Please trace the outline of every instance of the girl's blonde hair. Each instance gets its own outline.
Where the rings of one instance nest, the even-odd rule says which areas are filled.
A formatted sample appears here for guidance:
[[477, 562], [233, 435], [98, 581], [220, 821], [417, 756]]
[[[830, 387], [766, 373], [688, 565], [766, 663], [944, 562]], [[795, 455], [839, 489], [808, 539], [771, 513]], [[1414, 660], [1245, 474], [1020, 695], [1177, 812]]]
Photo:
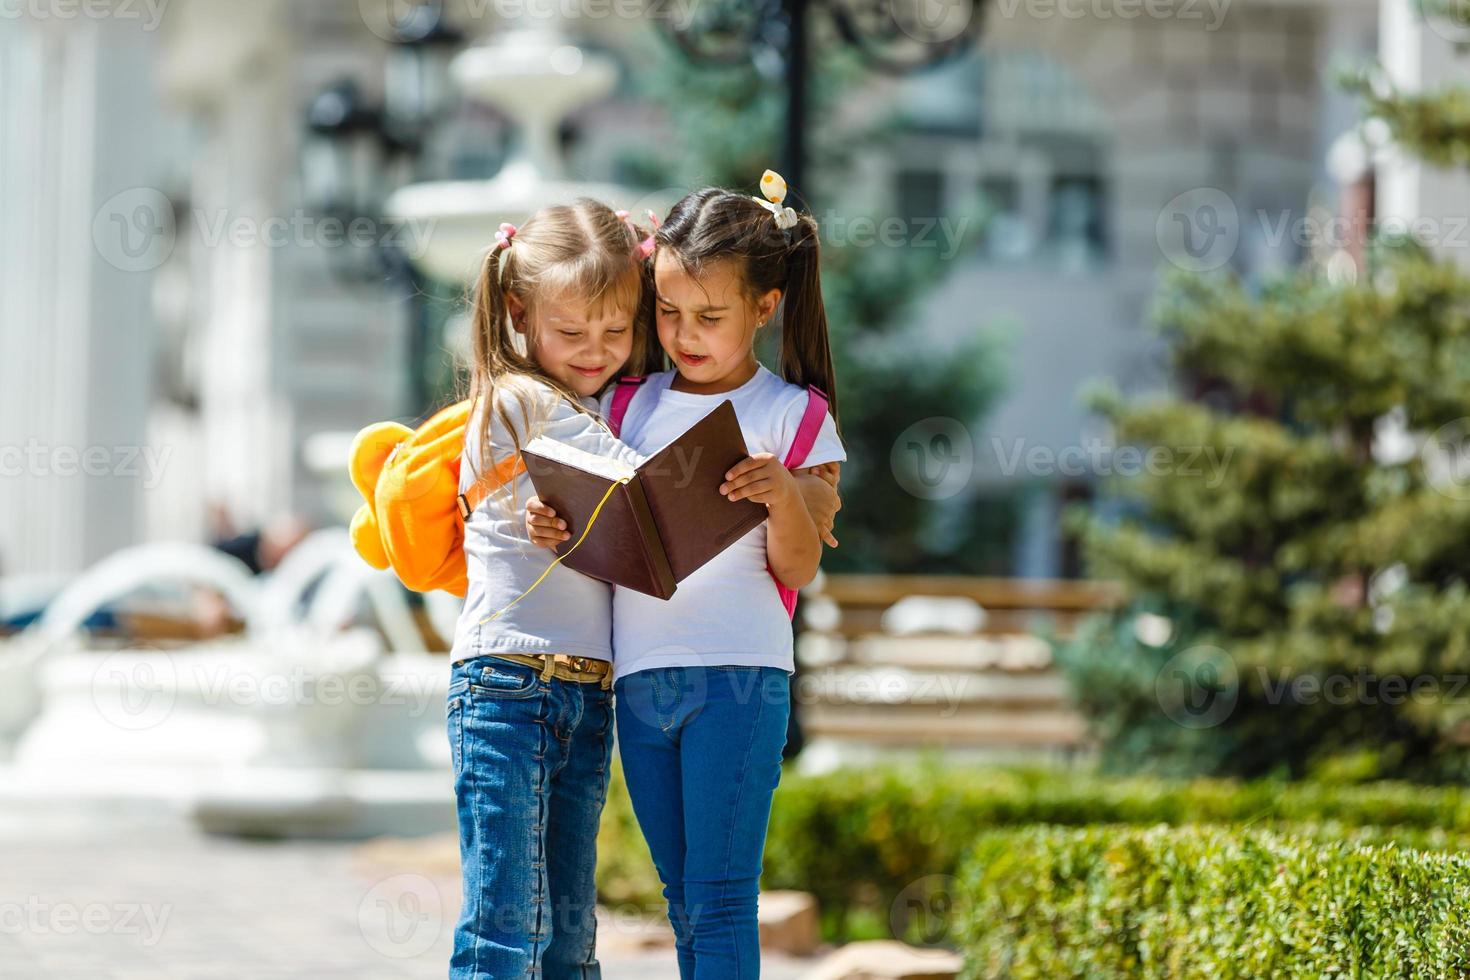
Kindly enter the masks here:
[[[512, 324], [506, 297], [513, 294], [525, 307], [528, 321], [541, 301], [562, 298], [585, 300], [591, 315], [600, 316], [609, 309], [629, 311], [633, 317], [633, 352], [622, 373], [643, 373], [656, 360], [650, 341], [657, 343], [651, 326], [653, 314], [651, 267], [638, 246], [649, 233], [599, 201], [582, 198], [569, 205], [550, 206], [537, 211], [515, 231], [508, 244], [489, 248], [472, 291], [472, 358], [467, 393], [479, 423], [479, 460], [482, 469], [494, 466], [490, 455], [491, 413], [498, 414], [519, 454], [523, 435], [512, 422], [501, 397], [514, 393], [516, 379], [533, 378], [552, 388], [579, 411], [586, 412], [577, 395], [546, 372], [534, 358], [534, 335], [517, 333]], [[531, 404], [522, 397], [522, 419], [533, 419]]]

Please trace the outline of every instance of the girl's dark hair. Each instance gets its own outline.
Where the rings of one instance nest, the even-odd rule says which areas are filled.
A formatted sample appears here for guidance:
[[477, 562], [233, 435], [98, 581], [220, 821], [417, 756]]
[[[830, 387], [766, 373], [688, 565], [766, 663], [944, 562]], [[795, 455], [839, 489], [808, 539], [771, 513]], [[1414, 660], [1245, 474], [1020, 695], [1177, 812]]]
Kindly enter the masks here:
[[657, 251], [669, 253], [697, 280], [710, 262], [736, 261], [749, 298], [754, 299], [773, 289], [782, 289], [780, 374], [786, 381], [800, 386], [815, 385], [828, 395], [831, 413], [837, 420], [837, 399], [827, 320], [820, 286], [820, 253], [817, 221], [808, 214], [798, 214], [798, 223], [790, 229], [780, 229], [773, 214], [747, 194], [720, 188], [706, 188], [685, 196], [675, 205], [656, 234]]

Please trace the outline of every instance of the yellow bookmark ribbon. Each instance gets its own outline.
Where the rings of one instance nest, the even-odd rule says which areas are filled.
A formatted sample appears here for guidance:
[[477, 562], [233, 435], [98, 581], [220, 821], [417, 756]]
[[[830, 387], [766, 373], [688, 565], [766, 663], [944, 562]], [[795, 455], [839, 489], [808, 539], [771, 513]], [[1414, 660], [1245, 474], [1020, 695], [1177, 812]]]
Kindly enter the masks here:
[[523, 599], [542, 583], [551, 570], [565, 558], [571, 555], [583, 542], [592, 528], [602, 508], [617, 487], [629, 483], [632, 477], [624, 477], [616, 480], [611, 484], [590, 516], [586, 526], [577, 540], [565, 554], [557, 556], [533, 584], [514, 600], [495, 613], [479, 621], [480, 626], [499, 617]]

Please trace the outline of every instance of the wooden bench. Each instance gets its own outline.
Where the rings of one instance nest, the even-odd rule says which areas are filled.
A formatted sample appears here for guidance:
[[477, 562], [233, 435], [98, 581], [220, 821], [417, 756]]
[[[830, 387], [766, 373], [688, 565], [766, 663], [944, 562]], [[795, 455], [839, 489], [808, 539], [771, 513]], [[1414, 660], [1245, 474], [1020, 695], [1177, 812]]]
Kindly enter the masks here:
[[1087, 580], [1055, 580], [952, 576], [917, 576], [842, 574], [828, 575], [813, 595], [836, 603], [842, 615], [836, 631], [849, 639], [883, 632], [881, 620], [884, 612], [898, 601], [913, 595], [971, 598], [985, 610], [987, 617], [982, 633], [993, 635], [1029, 633], [1043, 627], [1060, 637], [1070, 636], [1079, 620], [1087, 614], [1115, 606], [1122, 600], [1122, 589], [1117, 583]]
[[[800, 621], [798, 646], [803, 658], [803, 721], [810, 735], [875, 746], [943, 746], [954, 748], [1056, 749], [1068, 754], [1087, 746], [1086, 724], [1070, 705], [1065, 683], [1051, 662], [1049, 645], [1034, 635], [1039, 629], [1061, 639], [1071, 635], [1081, 617], [1116, 606], [1122, 600], [1122, 588], [1110, 582], [936, 576], [830, 575], [802, 599], [823, 627], [830, 625], [831, 609], [821, 610], [817, 603], [836, 604], [836, 625], [828, 630]], [[984, 625], [975, 633], [925, 632], [896, 635], [884, 629], [883, 614], [901, 600], [914, 596], [968, 598], [985, 611]], [[895, 690], [897, 695], [867, 694], [863, 687], [910, 677], [916, 690]], [[946, 691], [938, 700], [921, 692]]]

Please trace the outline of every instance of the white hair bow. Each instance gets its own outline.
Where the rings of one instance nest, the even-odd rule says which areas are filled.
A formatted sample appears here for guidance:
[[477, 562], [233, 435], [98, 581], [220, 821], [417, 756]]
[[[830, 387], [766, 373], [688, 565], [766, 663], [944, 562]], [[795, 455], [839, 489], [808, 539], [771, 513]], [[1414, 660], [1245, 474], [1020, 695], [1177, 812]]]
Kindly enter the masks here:
[[753, 199], [772, 214], [779, 229], [786, 230], [792, 228], [798, 223], [798, 214], [793, 208], [783, 205], [787, 192], [787, 185], [783, 177], [774, 171], [767, 168], [764, 172], [760, 182], [765, 198], [753, 197]]

